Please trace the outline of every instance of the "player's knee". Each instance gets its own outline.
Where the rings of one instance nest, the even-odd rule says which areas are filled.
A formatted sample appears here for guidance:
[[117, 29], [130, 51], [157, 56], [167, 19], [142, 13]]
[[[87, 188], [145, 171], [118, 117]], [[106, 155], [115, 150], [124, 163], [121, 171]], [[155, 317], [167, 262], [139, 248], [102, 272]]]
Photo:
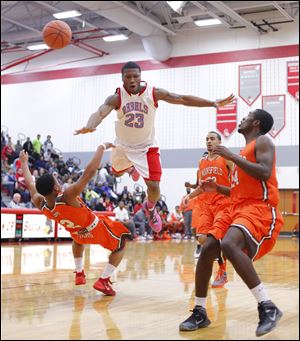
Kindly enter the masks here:
[[154, 192], [158, 192], [160, 189], [160, 183], [157, 181], [147, 181], [147, 186], [150, 191]]
[[222, 252], [227, 259], [230, 259], [232, 256], [234, 249], [234, 245], [230, 240], [226, 239], [225, 239], [221, 241], [221, 248]]
[[210, 259], [214, 259], [218, 257], [219, 251], [219, 246], [218, 241], [213, 238], [208, 238], [206, 242], [202, 247], [201, 251], [201, 255], [203, 258]]

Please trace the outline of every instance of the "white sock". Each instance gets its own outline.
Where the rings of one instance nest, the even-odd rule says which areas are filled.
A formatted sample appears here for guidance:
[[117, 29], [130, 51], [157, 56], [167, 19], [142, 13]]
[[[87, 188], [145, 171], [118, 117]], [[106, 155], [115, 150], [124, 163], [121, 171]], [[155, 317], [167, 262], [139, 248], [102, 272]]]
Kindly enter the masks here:
[[196, 297], [195, 295], [195, 305], [202, 306], [204, 308], [206, 308], [206, 297]]
[[258, 303], [269, 300], [269, 297], [267, 293], [265, 288], [264, 287], [263, 283], [260, 283], [260, 284], [250, 290], [256, 299]]
[[116, 267], [109, 263], [107, 263], [105, 267], [101, 276], [101, 278], [107, 278], [112, 276], [110, 275], [112, 275], [116, 268]]
[[74, 258], [75, 266], [75, 271], [77, 272], [81, 272], [83, 269], [83, 257], [79, 257], [81, 258]]

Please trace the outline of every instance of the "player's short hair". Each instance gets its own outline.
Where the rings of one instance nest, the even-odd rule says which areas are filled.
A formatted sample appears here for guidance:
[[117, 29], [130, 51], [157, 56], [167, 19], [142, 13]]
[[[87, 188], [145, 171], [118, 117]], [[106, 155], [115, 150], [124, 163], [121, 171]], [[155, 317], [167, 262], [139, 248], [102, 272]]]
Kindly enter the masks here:
[[123, 74], [125, 70], [130, 69], [139, 69], [139, 72], [141, 72], [141, 68], [140, 67], [137, 63], [131, 61], [127, 62], [127, 63], [123, 65], [122, 70], [122, 74]]
[[207, 133], [212, 133], [216, 135], [219, 141], [222, 141], [221, 135], [215, 131], [210, 131]]
[[36, 180], [36, 188], [38, 192], [39, 193], [45, 196], [48, 195], [52, 193], [55, 185], [54, 176], [49, 173], [47, 173], [43, 175]]
[[265, 134], [269, 132], [273, 126], [274, 122], [274, 120], [271, 114], [270, 114], [266, 111], [262, 109], [257, 109], [253, 111], [254, 115], [254, 119], [260, 121], [260, 130], [262, 134]]

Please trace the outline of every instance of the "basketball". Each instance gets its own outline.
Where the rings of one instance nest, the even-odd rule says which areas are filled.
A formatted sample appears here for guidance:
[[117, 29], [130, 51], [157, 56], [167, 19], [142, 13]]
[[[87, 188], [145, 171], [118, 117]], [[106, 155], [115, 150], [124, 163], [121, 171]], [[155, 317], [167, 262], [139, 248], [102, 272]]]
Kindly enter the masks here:
[[55, 49], [59, 49], [63, 48], [69, 44], [72, 38], [72, 32], [69, 26], [69, 25], [62, 21], [58, 20], [54, 20], [45, 25], [42, 32], [44, 41], [50, 48]]

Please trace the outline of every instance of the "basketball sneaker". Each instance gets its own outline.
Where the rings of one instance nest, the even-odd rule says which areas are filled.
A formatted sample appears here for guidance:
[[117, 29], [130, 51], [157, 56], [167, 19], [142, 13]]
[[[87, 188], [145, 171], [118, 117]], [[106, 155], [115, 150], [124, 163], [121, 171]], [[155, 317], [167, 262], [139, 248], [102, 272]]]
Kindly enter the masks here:
[[86, 280], [84, 270], [80, 271], [82, 272], [76, 272], [75, 270], [75, 285], [82, 285], [86, 284]]
[[149, 225], [155, 233], [156, 232], [160, 232], [162, 228], [162, 224], [161, 219], [158, 213], [157, 212], [156, 208], [155, 208], [150, 211], [147, 206], [146, 202], [144, 202], [143, 205], [143, 209], [147, 218], [149, 218]]
[[228, 282], [227, 275], [227, 274], [221, 267], [217, 272], [216, 276], [212, 284], [212, 288], [220, 288], [224, 287], [224, 285]]
[[94, 283], [93, 288], [97, 290], [102, 292], [103, 293], [108, 296], [115, 296], [116, 294], [116, 293], [111, 286], [112, 282], [111, 282], [109, 277], [107, 278], [100, 278]]
[[273, 330], [276, 326], [278, 321], [279, 321], [283, 314], [282, 313], [275, 305], [272, 301], [268, 300], [269, 301], [264, 301], [258, 304], [259, 319], [259, 323], [257, 328], [256, 331], [256, 336], [261, 336]]
[[206, 309], [201, 306], [196, 305], [192, 311], [192, 315], [187, 319], [179, 325], [179, 330], [182, 331], [191, 331], [206, 327], [211, 323], [207, 316]]
[[132, 169], [128, 172], [130, 177], [132, 178], [134, 182], [137, 182], [139, 180], [140, 176], [140, 175], [134, 166], [132, 166]]

